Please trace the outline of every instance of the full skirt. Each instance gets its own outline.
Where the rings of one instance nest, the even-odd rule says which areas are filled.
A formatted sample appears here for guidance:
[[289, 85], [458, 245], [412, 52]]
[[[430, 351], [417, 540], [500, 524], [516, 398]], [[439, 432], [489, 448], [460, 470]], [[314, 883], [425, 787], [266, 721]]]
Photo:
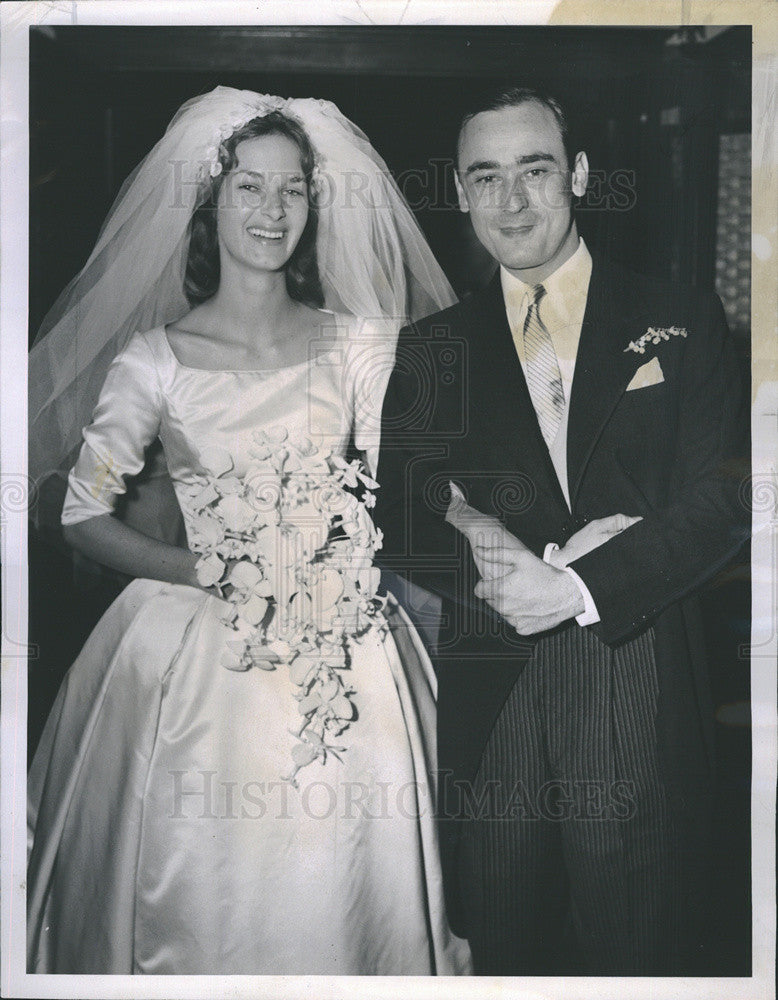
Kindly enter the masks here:
[[290, 751], [301, 719], [285, 663], [272, 670], [229, 671], [220, 665], [225, 629], [218, 619], [219, 600], [193, 588], [136, 579], [102, 617], [62, 684], [29, 773], [28, 970], [32, 972], [146, 974], [458, 974], [470, 971], [468, 946], [449, 932], [446, 921], [434, 821], [434, 676], [419, 639], [395, 601], [387, 605], [391, 630], [371, 629], [354, 647], [348, 681], [355, 687], [358, 717], [337, 741], [345, 750], [298, 772], [298, 788], [283, 779], [292, 771]]

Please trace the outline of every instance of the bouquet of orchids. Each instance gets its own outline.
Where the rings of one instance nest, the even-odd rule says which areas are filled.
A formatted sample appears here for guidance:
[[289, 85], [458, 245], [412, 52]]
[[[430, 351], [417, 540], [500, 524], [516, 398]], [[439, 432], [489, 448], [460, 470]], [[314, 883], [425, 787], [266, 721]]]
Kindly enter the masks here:
[[[221, 663], [229, 670], [273, 669], [286, 662], [299, 706], [300, 724], [292, 751], [293, 770], [285, 778], [295, 784], [297, 771], [313, 761], [344, 750], [332, 742], [356, 719], [355, 691], [345, 679], [350, 665], [350, 646], [372, 626], [386, 628], [382, 610], [385, 600], [376, 594], [381, 573], [372, 565], [373, 554], [381, 545], [381, 536], [367, 510], [376, 503], [372, 490], [378, 486], [358, 460], [348, 462], [306, 438], [291, 438], [282, 426], [253, 434], [252, 461], [240, 478], [235, 473], [232, 457], [220, 448], [208, 448], [199, 455], [204, 472], [189, 483], [183, 498], [191, 547], [199, 554], [197, 576], [203, 587], [214, 587], [225, 602], [221, 618], [228, 631]], [[361, 498], [351, 491], [362, 489]]]

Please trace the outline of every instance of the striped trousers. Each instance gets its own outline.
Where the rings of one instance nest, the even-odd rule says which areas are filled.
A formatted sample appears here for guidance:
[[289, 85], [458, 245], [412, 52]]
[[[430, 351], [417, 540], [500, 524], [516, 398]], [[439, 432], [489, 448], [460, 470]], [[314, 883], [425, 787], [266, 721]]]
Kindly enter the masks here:
[[463, 789], [465, 821], [459, 849], [459, 886], [477, 973], [505, 975], [585, 973], [609, 975], [673, 974], [682, 940], [679, 862], [666, 795], [658, 768], [655, 723], [658, 692], [652, 630], [614, 650], [604, 645], [592, 631], [573, 624], [540, 640], [496, 721], [472, 787]]

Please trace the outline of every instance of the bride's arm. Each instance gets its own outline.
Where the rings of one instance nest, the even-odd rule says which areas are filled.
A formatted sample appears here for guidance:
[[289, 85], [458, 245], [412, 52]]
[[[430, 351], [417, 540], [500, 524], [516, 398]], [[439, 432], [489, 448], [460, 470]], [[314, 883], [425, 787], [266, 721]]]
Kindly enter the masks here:
[[82, 554], [103, 565], [132, 577], [140, 577], [178, 584], [200, 587], [195, 570], [198, 556], [189, 550], [154, 539], [127, 525], [112, 514], [108, 513], [63, 526], [63, 535], [67, 543]]
[[194, 568], [198, 557], [187, 549], [154, 538], [121, 521], [113, 512], [117, 499], [126, 492], [125, 477], [137, 475], [145, 464], [147, 447], [158, 437], [164, 405], [163, 391], [151, 347], [146, 335], [136, 334], [111, 364], [90, 424], [84, 430], [84, 439], [76, 464], [70, 472], [62, 516], [63, 535], [68, 544], [94, 561], [132, 577], [143, 577], [173, 583], [199, 586]]

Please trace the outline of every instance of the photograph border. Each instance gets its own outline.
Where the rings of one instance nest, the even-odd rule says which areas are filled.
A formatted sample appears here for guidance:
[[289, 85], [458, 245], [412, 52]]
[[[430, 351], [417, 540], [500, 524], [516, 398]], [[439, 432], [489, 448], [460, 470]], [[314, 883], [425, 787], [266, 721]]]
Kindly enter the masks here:
[[[261, 4], [229, 0], [82, 0], [51, 2], [5, 0], [0, 9], [0, 351], [0, 470], [0, 529], [2, 533], [2, 665], [0, 811], [2, 818], [0, 941], [0, 993], [10, 997], [317, 997], [492, 997], [602, 997], [605, 990], [639, 1000], [698, 998], [761, 1000], [774, 996], [775, 929], [776, 652], [778, 645], [775, 598], [778, 560], [778, 475], [774, 464], [778, 446], [778, 336], [775, 331], [778, 284], [778, 130], [775, 113], [778, 75], [778, 17], [773, 0], [706, 0], [671, 3], [660, 0], [588, 0], [481, 2], [477, 0], [320, 0], [311, 21], [309, 0], [277, 0]], [[166, 976], [83, 976], [27, 974], [24, 970], [26, 837], [25, 822], [27, 677], [27, 511], [30, 495], [26, 473], [29, 106], [28, 79], [29, 27], [66, 24], [253, 25], [444, 25], [652, 26], [751, 24], [753, 29], [752, 128], [752, 471], [753, 492], [751, 677], [752, 685], [752, 811], [753, 971], [750, 977], [687, 979], [525, 978]]]

